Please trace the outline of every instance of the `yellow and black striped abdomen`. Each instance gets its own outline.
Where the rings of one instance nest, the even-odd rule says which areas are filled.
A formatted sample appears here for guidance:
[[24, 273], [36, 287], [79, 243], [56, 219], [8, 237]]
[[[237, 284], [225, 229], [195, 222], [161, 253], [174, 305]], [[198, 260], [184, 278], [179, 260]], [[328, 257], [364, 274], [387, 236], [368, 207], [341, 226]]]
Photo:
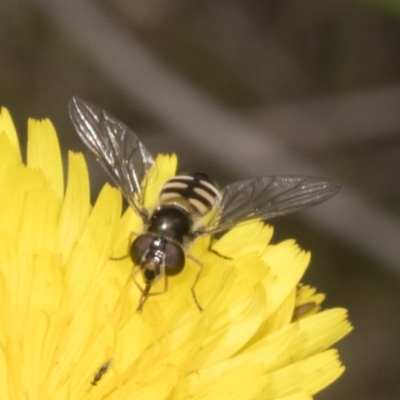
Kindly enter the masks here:
[[160, 197], [161, 204], [179, 204], [183, 206], [188, 203], [191, 209], [187, 211], [193, 212], [202, 216], [208, 213], [215, 205], [219, 196], [219, 192], [213, 180], [206, 174], [202, 172], [197, 172], [195, 173], [189, 173], [176, 176], [165, 183], [161, 190]]

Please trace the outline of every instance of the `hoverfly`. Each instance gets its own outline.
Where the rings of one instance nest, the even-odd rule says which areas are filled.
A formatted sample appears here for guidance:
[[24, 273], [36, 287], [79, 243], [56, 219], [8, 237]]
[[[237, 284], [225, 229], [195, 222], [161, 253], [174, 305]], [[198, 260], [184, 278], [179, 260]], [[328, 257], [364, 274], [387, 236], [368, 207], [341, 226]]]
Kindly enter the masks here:
[[[146, 175], [154, 163], [153, 158], [134, 132], [103, 109], [85, 102], [77, 97], [73, 97], [69, 104], [69, 113], [78, 135], [110, 176], [129, 204], [143, 221], [143, 233], [137, 236], [130, 245], [129, 255], [136, 267], [131, 276], [141, 292], [141, 297], [137, 311], [140, 312], [149, 296], [161, 293], [151, 291], [152, 286], [162, 278], [164, 279], [164, 293], [167, 289], [168, 277], [179, 274], [185, 266], [185, 251], [193, 240], [200, 235], [212, 235], [226, 230], [241, 222], [250, 222], [261, 219], [265, 220], [290, 213], [307, 207], [316, 205], [328, 199], [338, 191], [340, 186], [337, 182], [325, 179], [296, 176], [270, 176], [239, 181], [226, 186], [220, 191], [210, 176], [202, 172], [180, 174], [167, 181], [160, 190], [158, 206], [153, 210], [147, 210], [144, 206], [144, 194], [146, 187]], [[197, 300], [194, 289], [201, 271], [201, 267], [192, 288], [193, 297], [200, 310], [202, 309]], [[136, 281], [135, 276], [139, 270], [143, 276], [144, 288]], [[211, 216], [205, 224], [201, 224], [204, 216]]]

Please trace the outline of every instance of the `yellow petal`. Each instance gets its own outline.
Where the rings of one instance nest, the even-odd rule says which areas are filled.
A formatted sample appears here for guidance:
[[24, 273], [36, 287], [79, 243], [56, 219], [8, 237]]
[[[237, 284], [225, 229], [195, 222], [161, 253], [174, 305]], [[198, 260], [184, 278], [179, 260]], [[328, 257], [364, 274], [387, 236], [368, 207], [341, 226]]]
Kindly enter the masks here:
[[[273, 400], [311, 400], [313, 399], [312, 395], [308, 392], [304, 391], [299, 391], [299, 392], [286, 396], [277, 398]], [[259, 396], [254, 399], [255, 400], [258, 398], [262, 399], [262, 396]]]
[[82, 154], [77, 154], [70, 152], [69, 155], [68, 180], [65, 197], [62, 207], [60, 217], [58, 223], [58, 248], [63, 256], [63, 262], [65, 262], [77, 237], [78, 237], [89, 217], [90, 207], [90, 193], [88, 172], [84, 158]]
[[310, 261], [310, 253], [301, 250], [293, 240], [287, 240], [276, 245], [272, 245], [268, 247], [264, 254], [263, 259], [270, 267], [270, 271], [264, 280], [265, 289], [268, 294], [268, 308], [265, 312], [267, 317], [273, 313], [282, 303], [286, 299], [296, 286], [304, 273]]
[[238, 225], [225, 234], [218, 240], [214, 242], [212, 247], [219, 253], [233, 258], [238, 255], [245, 253], [256, 251], [260, 254], [264, 252], [273, 235], [273, 229], [272, 227], [261, 222], [255, 222], [251, 223], [246, 223]]
[[297, 360], [303, 359], [311, 355], [324, 350], [338, 341], [353, 329], [347, 319], [347, 312], [345, 309], [337, 308], [335, 309], [327, 310], [294, 323], [298, 325], [299, 330], [295, 338], [288, 346], [286, 350], [280, 357], [272, 367], [276, 369]]
[[[205, 382], [213, 377], [222, 376], [228, 371], [244, 365], [261, 364], [268, 368], [269, 365], [273, 364], [276, 359], [279, 359], [280, 355], [285, 351], [287, 347], [294, 338], [298, 330], [298, 326], [293, 325], [263, 338], [239, 353], [238, 355], [197, 371], [195, 379], [205, 385]], [[268, 357], [264, 356], [268, 353]]]
[[344, 368], [339, 362], [336, 350], [328, 350], [296, 363], [293, 363], [284, 368], [266, 375], [265, 380], [264, 394], [263, 398], [267, 400], [273, 400], [280, 397], [287, 396], [299, 391], [308, 391], [313, 394], [318, 392], [338, 378], [343, 373]]
[[13, 383], [9, 373], [9, 371], [7, 367], [8, 365], [8, 360], [6, 359], [5, 352], [3, 346], [5, 345], [0, 345], [0, 376], [3, 378], [0, 378], [0, 398], [4, 399], [13, 398], [10, 395], [12, 391], [11, 387]]
[[13, 166], [20, 165], [21, 163], [20, 155], [14, 147], [10, 141], [10, 139], [4, 132], [0, 132], [0, 155], [1, 159], [0, 168], [0, 180], [2, 180], [4, 176], [7, 172], [10, 167]]
[[136, 380], [131, 380], [129, 384], [125, 385], [119, 392], [109, 398], [113, 400], [123, 399], [130, 400], [153, 400], [167, 399], [170, 392], [175, 384], [177, 377], [177, 371], [170, 367], [165, 374], [154, 377], [150, 370], [148, 376], [143, 376], [144, 383]]
[[[269, 316], [265, 318], [264, 322], [260, 326], [256, 338], [262, 337], [268, 334], [270, 334], [286, 326], [290, 323], [292, 319], [294, 306], [295, 302], [295, 295], [296, 291], [294, 288], [288, 295], [286, 299], [283, 300], [276, 310], [272, 312]], [[269, 306], [271, 296], [270, 296], [268, 291], [266, 294], [267, 298], [267, 303]], [[269, 309], [266, 306], [265, 308], [267, 310]], [[267, 316], [268, 312], [266, 310]]]
[[196, 370], [192, 373], [190, 382], [189, 397], [192, 399], [207, 400], [222, 399], [226, 398], [231, 400], [238, 399], [251, 399], [263, 389], [263, 380], [264, 370], [263, 366], [259, 364], [253, 365], [245, 365], [236, 368], [221, 376], [217, 376], [207, 382], [202, 381], [200, 386], [196, 381]]
[[122, 205], [122, 199], [119, 191], [106, 185], [101, 192], [93, 209], [85, 229], [81, 234], [72, 251], [67, 265], [66, 276], [67, 281], [73, 282], [70, 295], [79, 299], [86, 293], [93, 280], [97, 279], [100, 272], [104, 267], [106, 263], [111, 256], [117, 226], [120, 216]]
[[49, 187], [55, 191], [58, 200], [62, 201], [64, 193], [63, 172], [61, 154], [56, 132], [53, 125], [50, 120], [46, 119], [41, 121], [29, 119], [28, 124], [28, 137], [27, 160], [28, 167], [33, 168], [40, 168], [43, 172]]
[[14, 150], [14, 154], [18, 156], [18, 161], [21, 162], [21, 157], [19, 144], [18, 137], [14, 124], [8, 110], [4, 107], [1, 107], [0, 114], [0, 134], [5, 133], [8, 137], [11, 144]]
[[35, 254], [36, 251], [46, 249], [50, 251], [55, 248], [56, 232], [57, 220], [59, 208], [58, 200], [53, 191], [41, 191], [38, 189], [32, 189], [25, 194], [25, 201], [22, 218], [22, 224], [19, 239], [19, 250], [21, 255], [28, 254]]

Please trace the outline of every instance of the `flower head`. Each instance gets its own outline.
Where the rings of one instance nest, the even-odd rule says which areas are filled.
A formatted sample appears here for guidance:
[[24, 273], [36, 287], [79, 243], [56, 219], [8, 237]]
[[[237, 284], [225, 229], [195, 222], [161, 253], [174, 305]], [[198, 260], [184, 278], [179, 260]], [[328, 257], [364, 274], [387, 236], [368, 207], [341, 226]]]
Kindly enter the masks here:
[[[132, 262], [129, 258], [119, 261], [113, 260], [127, 253], [130, 234], [141, 232], [141, 219], [129, 208], [121, 218], [122, 200], [118, 190], [105, 185], [94, 206], [90, 205], [89, 178], [82, 154], [69, 153], [68, 178], [64, 194], [63, 168], [56, 133], [50, 121], [29, 121], [27, 166], [22, 161], [16, 132], [8, 111], [3, 108], [0, 117], [0, 351], [0, 398], [9, 399], [37, 398], [46, 399], [218, 399], [224, 397], [232, 399], [269, 399], [292, 400], [309, 399], [340, 376], [344, 369], [335, 350], [329, 348], [351, 330], [345, 309], [319, 310], [323, 296], [299, 282], [310, 261], [310, 254], [300, 249], [292, 239], [275, 245], [269, 244], [274, 230], [261, 222], [238, 226], [213, 243], [213, 251], [209, 251], [210, 237], [199, 238], [193, 244], [183, 272], [171, 279], [167, 293], [149, 298], [141, 315], [136, 312], [141, 293], [131, 280]], [[148, 189], [149, 206], [155, 205], [159, 186], [176, 173], [176, 156], [159, 156], [157, 182]], [[200, 267], [193, 259], [199, 260], [204, 267], [195, 288], [198, 301], [206, 309], [200, 313], [190, 293]]]

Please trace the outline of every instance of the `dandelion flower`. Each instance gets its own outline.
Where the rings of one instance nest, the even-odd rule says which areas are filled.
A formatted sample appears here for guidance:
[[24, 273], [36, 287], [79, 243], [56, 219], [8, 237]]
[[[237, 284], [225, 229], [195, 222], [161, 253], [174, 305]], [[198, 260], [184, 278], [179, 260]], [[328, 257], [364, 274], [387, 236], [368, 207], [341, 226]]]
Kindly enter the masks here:
[[[344, 370], [336, 351], [329, 348], [351, 330], [346, 311], [341, 308], [319, 311], [323, 296], [306, 286], [298, 286], [310, 259], [310, 254], [300, 249], [293, 239], [270, 245], [273, 229], [260, 222], [236, 227], [214, 243], [217, 253], [229, 255], [228, 259], [208, 250], [210, 238], [197, 238], [190, 253], [204, 265], [196, 290], [199, 301], [206, 309], [199, 313], [190, 291], [199, 267], [189, 259], [183, 272], [170, 280], [169, 289], [164, 295], [150, 297], [141, 315], [135, 311], [141, 294], [131, 280], [132, 262], [128, 259], [116, 262], [113, 258], [126, 254], [129, 235], [142, 229], [140, 220], [130, 208], [122, 214], [122, 198], [118, 190], [105, 185], [92, 208], [90, 204], [89, 179], [83, 155], [70, 152], [68, 159], [68, 178], [65, 190], [60, 150], [55, 130], [50, 120], [28, 122], [27, 164], [23, 164], [16, 132], [8, 111], [2, 108], [0, 119], [0, 398], [5, 399], [179, 399], [252, 399], [307, 400], [337, 379]], [[176, 173], [176, 156], [159, 156], [156, 161], [161, 172], [157, 177], [159, 186]], [[156, 201], [157, 191], [152, 188], [149, 197]]]

